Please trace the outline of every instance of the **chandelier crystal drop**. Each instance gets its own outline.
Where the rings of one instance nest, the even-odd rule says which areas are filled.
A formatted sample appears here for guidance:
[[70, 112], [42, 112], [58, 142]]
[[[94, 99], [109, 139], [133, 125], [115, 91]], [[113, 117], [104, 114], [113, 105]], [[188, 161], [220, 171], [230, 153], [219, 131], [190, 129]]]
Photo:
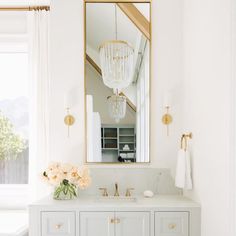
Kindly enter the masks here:
[[100, 48], [100, 58], [102, 74], [103, 81], [106, 86], [110, 88], [121, 89], [128, 87], [131, 83], [133, 78], [134, 58], [134, 53], [133, 49], [127, 42], [118, 40], [114, 40], [112, 41], [108, 41], [103, 44]]
[[126, 98], [125, 96], [121, 96], [116, 94], [116, 95], [109, 96], [107, 100], [108, 100], [108, 108], [110, 117], [116, 121], [116, 123], [120, 123], [118, 122], [125, 117], [126, 111]]

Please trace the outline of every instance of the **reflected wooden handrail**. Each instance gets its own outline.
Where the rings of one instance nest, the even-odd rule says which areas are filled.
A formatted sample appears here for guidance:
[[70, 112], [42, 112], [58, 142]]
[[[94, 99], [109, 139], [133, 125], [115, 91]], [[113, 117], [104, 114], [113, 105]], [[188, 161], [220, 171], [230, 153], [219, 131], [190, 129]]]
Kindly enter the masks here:
[[92, 58], [87, 54], [86, 55], [86, 59], [90, 64], [98, 73], [101, 77], [102, 76], [102, 72], [100, 68]]

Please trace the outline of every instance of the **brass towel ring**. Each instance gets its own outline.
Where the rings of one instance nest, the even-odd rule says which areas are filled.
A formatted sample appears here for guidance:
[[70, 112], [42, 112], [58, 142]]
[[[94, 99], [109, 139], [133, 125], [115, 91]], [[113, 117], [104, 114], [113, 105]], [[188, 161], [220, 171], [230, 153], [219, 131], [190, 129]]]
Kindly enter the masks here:
[[192, 139], [192, 133], [187, 133], [189, 134], [183, 134], [181, 138], [181, 150], [182, 148], [185, 152], [187, 150], [188, 144], [188, 139]]

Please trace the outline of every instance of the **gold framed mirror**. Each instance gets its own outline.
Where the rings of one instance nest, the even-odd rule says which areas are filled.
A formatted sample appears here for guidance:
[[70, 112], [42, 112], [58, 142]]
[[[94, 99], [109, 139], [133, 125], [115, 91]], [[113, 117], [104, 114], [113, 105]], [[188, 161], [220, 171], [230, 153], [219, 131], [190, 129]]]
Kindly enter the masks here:
[[85, 94], [86, 148], [86, 163], [122, 164], [141, 163], [149, 163], [150, 159], [149, 155], [150, 149], [150, 94], [151, 72], [151, 1], [147, 0], [138, 0], [134, 1], [126, 0], [119, 1], [93, 0], [84, 0], [84, 7], [85, 49]]

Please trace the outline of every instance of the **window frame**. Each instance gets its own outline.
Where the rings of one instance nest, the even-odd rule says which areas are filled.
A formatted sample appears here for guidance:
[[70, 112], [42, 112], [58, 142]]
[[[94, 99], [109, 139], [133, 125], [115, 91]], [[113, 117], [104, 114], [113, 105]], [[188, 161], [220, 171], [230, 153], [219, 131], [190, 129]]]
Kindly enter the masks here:
[[[29, 189], [30, 181], [28, 176], [28, 178], [28, 184], [0, 184], [0, 208], [3, 209], [25, 209], [27, 206], [29, 200], [30, 194]], [[28, 35], [26, 34], [0, 34], [0, 53], [29, 53], [29, 44]], [[29, 177], [30, 175], [30, 167], [28, 171], [28, 175]]]

